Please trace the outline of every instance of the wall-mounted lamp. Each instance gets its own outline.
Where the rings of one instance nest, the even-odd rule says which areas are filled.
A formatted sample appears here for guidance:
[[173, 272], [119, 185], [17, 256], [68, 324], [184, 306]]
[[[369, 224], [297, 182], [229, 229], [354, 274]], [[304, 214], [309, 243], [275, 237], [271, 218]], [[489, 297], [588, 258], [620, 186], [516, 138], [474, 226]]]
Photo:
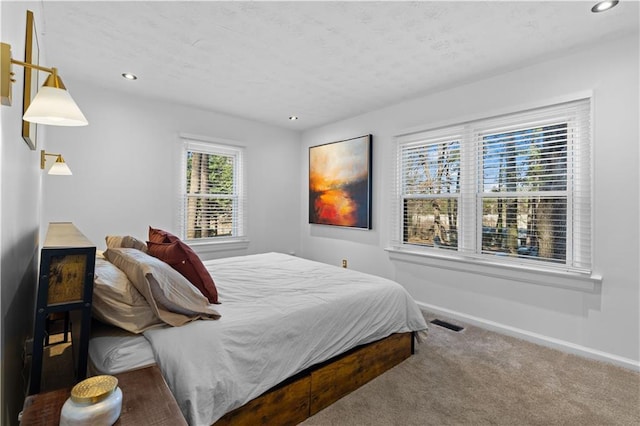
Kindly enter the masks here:
[[30, 122], [42, 124], [64, 126], [83, 126], [89, 123], [66, 89], [55, 68], [49, 68], [27, 62], [15, 60], [11, 56], [11, 45], [4, 43], [0, 43], [1, 50], [0, 79], [1, 101], [2, 105], [11, 106], [12, 90], [12, 85], [15, 81], [12, 69], [13, 64], [46, 72], [50, 74], [41, 88], [24, 113], [23, 119]]
[[57, 157], [55, 162], [49, 170], [47, 174], [54, 175], [73, 175], [70, 169], [64, 160], [61, 154], [57, 154], [47, 153], [43, 150], [41, 150], [40, 167], [41, 169], [45, 169], [46, 161], [46, 156], [52, 156]]

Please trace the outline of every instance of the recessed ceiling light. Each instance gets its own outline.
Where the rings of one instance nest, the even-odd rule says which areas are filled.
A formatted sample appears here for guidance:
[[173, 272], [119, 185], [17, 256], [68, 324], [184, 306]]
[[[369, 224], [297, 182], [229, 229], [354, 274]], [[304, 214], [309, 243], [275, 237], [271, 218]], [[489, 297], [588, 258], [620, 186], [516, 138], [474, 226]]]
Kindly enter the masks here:
[[122, 77], [128, 80], [137, 80], [138, 77], [135, 75], [131, 73], [124, 73], [123, 72]]
[[289, 120], [294, 121], [298, 120], [298, 117], [296, 116], [291, 116], [290, 115]]
[[608, 1], [603, 1], [599, 2], [592, 7], [591, 11], [595, 13], [597, 13], [605, 11], [610, 9], [617, 5], [620, 2], [617, 0], [606, 0]]

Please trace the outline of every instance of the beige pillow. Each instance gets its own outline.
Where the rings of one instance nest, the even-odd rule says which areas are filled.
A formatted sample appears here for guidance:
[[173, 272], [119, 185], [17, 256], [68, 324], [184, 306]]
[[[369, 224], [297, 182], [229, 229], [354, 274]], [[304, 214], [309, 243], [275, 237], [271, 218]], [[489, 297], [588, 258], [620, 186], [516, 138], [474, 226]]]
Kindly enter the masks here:
[[107, 248], [134, 248], [142, 251], [147, 253], [147, 246], [145, 242], [138, 239], [132, 236], [106, 236], [105, 239]]
[[149, 304], [128, 279], [125, 273], [104, 258], [97, 257], [95, 265], [95, 275], [93, 293], [92, 312], [94, 317], [105, 323], [111, 324], [133, 333], [140, 333], [150, 328], [164, 324], [154, 312]]
[[108, 260], [125, 272], [129, 279], [150, 305], [158, 317], [167, 324], [174, 326], [179, 326], [197, 319], [217, 319], [221, 316], [209, 303], [206, 297], [183, 276], [166, 263], [139, 250], [130, 248], [110, 248], [104, 253]]

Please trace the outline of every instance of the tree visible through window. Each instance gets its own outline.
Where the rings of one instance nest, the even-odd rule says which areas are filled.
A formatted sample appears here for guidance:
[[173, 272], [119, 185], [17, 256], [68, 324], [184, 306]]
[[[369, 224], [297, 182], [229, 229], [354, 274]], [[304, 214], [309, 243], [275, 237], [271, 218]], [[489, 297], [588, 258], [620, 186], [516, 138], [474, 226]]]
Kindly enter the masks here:
[[408, 148], [403, 152], [403, 162], [405, 169], [403, 185], [404, 193], [404, 220], [406, 224], [404, 228], [404, 241], [408, 243], [451, 248], [457, 248], [458, 198], [460, 183], [460, 147], [457, 141], [427, 144]]
[[564, 262], [566, 258], [567, 216], [567, 124], [561, 124], [483, 136], [482, 233], [482, 252], [513, 256], [535, 258]]
[[221, 237], [231, 237], [242, 236], [242, 228], [241, 166], [241, 151], [202, 144], [188, 143], [185, 151], [186, 159], [185, 163], [184, 186], [185, 190], [184, 197], [185, 208], [184, 221], [184, 235], [186, 239], [199, 239]]
[[444, 128], [399, 136], [398, 143], [396, 210], [397, 217], [392, 244], [414, 250], [446, 249], [474, 256], [491, 257], [496, 261], [530, 261], [567, 266], [581, 271], [591, 267], [590, 101], [586, 99]]

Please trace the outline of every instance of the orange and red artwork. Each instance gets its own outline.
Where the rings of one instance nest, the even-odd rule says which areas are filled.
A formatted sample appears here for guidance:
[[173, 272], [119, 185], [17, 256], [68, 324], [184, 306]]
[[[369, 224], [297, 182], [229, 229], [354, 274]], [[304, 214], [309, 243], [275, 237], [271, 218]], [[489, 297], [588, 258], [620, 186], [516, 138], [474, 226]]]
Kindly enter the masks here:
[[338, 142], [330, 143], [309, 148], [309, 222], [315, 224], [322, 224], [371, 229], [370, 219], [371, 187], [371, 134]]

